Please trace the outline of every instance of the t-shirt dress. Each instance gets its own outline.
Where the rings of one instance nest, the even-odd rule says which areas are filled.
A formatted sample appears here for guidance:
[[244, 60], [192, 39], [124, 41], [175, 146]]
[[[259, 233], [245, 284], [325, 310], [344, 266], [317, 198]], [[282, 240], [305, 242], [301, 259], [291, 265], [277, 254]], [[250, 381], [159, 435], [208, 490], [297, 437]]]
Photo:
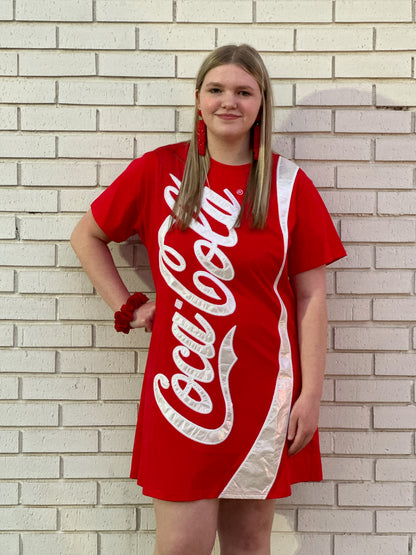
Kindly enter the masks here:
[[134, 161], [91, 206], [95, 220], [110, 239], [121, 242], [137, 232], [148, 251], [156, 293], [156, 310], [141, 398], [132, 462], [131, 475], [143, 488], [144, 494], [160, 499], [182, 501], [211, 498], [260, 499], [285, 497], [291, 494], [291, 483], [322, 480], [318, 433], [296, 456], [288, 457], [286, 436], [290, 408], [300, 393], [301, 379], [296, 325], [295, 298], [291, 283], [292, 275], [330, 263], [344, 256], [345, 252], [329, 215], [314, 185], [294, 163], [278, 155], [273, 155], [272, 184], [267, 222], [263, 230], [253, 230], [247, 221], [234, 228], [246, 187], [251, 165], [229, 166], [212, 159], [199, 216], [185, 232], [171, 226], [171, 211], [181, 184], [188, 144], [180, 143], [159, 148]]

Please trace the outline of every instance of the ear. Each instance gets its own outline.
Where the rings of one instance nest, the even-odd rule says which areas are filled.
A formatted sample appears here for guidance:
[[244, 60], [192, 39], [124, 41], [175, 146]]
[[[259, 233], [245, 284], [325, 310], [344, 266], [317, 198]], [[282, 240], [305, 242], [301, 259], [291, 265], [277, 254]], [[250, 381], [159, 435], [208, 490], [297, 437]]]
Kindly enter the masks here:
[[195, 99], [196, 105], [198, 109], [200, 108], [199, 97], [199, 91], [197, 88], [195, 91]]

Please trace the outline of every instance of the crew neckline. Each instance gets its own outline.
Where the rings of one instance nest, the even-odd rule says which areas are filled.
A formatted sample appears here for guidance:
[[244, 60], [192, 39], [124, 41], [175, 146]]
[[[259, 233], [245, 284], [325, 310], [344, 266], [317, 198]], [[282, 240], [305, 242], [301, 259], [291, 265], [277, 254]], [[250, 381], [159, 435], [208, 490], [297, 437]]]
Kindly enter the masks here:
[[251, 166], [251, 162], [250, 162], [243, 164], [235, 164], [237, 165], [232, 164], [228, 164], [221, 162], [218, 161], [213, 158], [210, 158], [211, 165], [213, 163], [214, 165], [221, 166], [227, 168], [245, 169]]

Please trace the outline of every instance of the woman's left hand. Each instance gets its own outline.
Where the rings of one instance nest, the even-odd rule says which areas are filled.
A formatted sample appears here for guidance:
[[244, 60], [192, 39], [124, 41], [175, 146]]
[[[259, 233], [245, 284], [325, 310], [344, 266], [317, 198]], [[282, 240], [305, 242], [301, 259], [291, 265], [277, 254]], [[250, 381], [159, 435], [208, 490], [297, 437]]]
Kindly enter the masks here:
[[303, 449], [311, 440], [318, 426], [320, 403], [320, 399], [313, 396], [309, 397], [301, 394], [292, 407], [289, 423], [288, 432], [288, 438], [289, 444], [288, 455], [293, 456]]

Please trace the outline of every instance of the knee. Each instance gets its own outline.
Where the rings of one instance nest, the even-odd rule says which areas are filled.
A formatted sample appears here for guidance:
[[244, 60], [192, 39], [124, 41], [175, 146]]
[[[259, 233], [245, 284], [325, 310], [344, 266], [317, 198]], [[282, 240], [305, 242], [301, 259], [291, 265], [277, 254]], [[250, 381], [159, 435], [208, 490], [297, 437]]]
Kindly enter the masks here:
[[214, 547], [215, 539], [215, 534], [195, 534], [193, 530], [177, 530], [171, 533], [172, 534], [160, 536], [157, 532], [156, 537], [155, 555], [210, 555]]

